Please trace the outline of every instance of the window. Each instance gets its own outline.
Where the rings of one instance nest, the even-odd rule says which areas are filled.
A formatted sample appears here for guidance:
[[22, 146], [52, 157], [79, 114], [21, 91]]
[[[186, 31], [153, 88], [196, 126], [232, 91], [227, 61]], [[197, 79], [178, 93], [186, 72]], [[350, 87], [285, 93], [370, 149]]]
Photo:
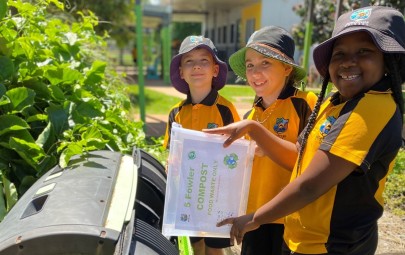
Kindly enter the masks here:
[[223, 38], [222, 42], [226, 44], [227, 42], [227, 28], [225, 25], [223, 28]]
[[234, 43], [234, 42], [235, 32], [234, 34], [235, 30], [234, 32], [235, 26], [234, 24], [231, 24], [230, 29], [230, 43]]
[[214, 27], [211, 31], [211, 40], [215, 43], [216, 43], [215, 38], [215, 29]]
[[250, 36], [253, 34], [255, 26], [255, 19], [250, 19], [248, 20], [247, 20], [246, 24], [245, 37], [245, 41], [247, 44], [247, 40], [248, 42]]

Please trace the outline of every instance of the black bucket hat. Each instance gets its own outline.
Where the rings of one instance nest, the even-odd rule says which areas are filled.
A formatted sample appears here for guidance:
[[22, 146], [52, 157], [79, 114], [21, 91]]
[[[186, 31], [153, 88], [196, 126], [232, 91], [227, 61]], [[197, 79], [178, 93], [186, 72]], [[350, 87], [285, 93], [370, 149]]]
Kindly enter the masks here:
[[217, 51], [212, 41], [208, 38], [201, 36], [196, 36], [192, 35], [194, 36], [189, 36], [184, 39], [180, 46], [179, 53], [175, 56], [173, 58], [170, 65], [170, 77], [172, 84], [176, 90], [182, 93], [187, 94], [189, 93], [189, 85], [185, 80], [181, 78], [179, 69], [181, 61], [182, 55], [191, 51], [197, 48], [204, 48], [208, 50], [212, 55], [215, 61], [219, 66], [219, 72], [217, 77], [213, 77], [212, 84], [212, 88], [218, 91], [225, 86], [227, 76], [228, 68], [226, 63], [220, 60], [216, 54]]
[[365, 31], [370, 35], [378, 48], [385, 53], [405, 53], [405, 25], [404, 16], [398, 11], [392, 8], [383, 6], [369, 6], [348, 12], [340, 16], [336, 22], [331, 38], [318, 45], [314, 50], [313, 55], [315, 65], [319, 73], [324, 77], [328, 71], [328, 67], [331, 57], [334, 44], [336, 40], [344, 35], [356, 32]]
[[230, 56], [229, 61], [231, 67], [235, 74], [246, 80], [246, 76], [245, 55], [247, 48], [253, 49], [267, 57], [272, 58], [287, 64], [293, 67], [295, 74], [295, 81], [300, 81], [307, 75], [304, 69], [295, 63], [294, 58], [295, 44], [293, 38], [287, 31], [280, 27], [274, 26], [266, 26], [254, 32], [250, 37], [245, 47], [239, 50]]

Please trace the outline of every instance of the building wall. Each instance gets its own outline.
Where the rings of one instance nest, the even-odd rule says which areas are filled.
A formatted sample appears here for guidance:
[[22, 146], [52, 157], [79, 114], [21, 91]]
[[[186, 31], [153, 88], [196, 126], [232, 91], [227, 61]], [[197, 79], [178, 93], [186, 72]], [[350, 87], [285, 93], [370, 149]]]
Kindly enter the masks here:
[[241, 18], [241, 8], [231, 8], [226, 10], [222, 9], [211, 10], [208, 14], [206, 22], [207, 22], [205, 33], [205, 36], [209, 37], [214, 43], [218, 50], [218, 55], [222, 60], [227, 61], [228, 57], [238, 49], [239, 49], [239, 25]]
[[[263, 26], [272, 25], [279, 26], [285, 29], [291, 33], [292, 31], [292, 27], [297, 24], [301, 22], [301, 18], [293, 11], [293, 7], [299, 4], [303, 4], [303, 0], [276, 0], [278, 1], [270, 0], [262, 0], [262, 22]], [[294, 58], [297, 63], [300, 63], [300, 59], [302, 54], [303, 53], [298, 51], [296, 46], [295, 54]]]
[[240, 47], [241, 47], [245, 46], [250, 36], [253, 32], [261, 27], [262, 7], [262, 3], [258, 2], [260, 3], [253, 4], [243, 9], [241, 15], [241, 24], [240, 43]]
[[284, 28], [290, 32], [293, 25], [302, 22], [299, 16], [295, 14], [293, 10], [293, 6], [303, 3], [303, 0], [276, 0], [278, 1], [270, 0], [262, 0], [262, 17], [261, 22], [264, 26], [269, 25], [274, 25], [279, 26]]
[[[218, 55], [222, 60], [227, 61], [230, 55], [239, 49], [245, 46], [250, 35], [256, 30], [264, 26], [271, 25], [281, 26], [291, 33], [293, 26], [301, 21], [299, 16], [294, 13], [293, 7], [298, 4], [302, 4], [303, 0], [261, 0], [261, 1], [243, 6], [231, 6], [227, 9], [209, 9], [206, 15], [205, 31], [204, 35], [212, 39], [218, 50]], [[296, 61], [300, 58], [300, 53], [296, 51], [295, 57]]]

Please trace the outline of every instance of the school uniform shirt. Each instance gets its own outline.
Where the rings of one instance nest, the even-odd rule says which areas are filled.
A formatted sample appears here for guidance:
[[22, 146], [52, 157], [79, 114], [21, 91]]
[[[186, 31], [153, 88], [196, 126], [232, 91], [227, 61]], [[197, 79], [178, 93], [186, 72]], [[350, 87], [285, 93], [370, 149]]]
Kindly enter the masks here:
[[170, 144], [170, 139], [171, 127], [173, 122], [179, 123], [184, 128], [200, 131], [207, 128], [213, 128], [225, 126], [232, 123], [241, 120], [233, 104], [222, 96], [215, 90], [212, 90], [201, 103], [196, 104], [192, 104], [191, 97], [189, 94], [186, 99], [177, 104], [170, 110], [168, 122], [166, 129], [165, 137], [163, 147], [168, 148]]
[[401, 145], [401, 131], [402, 123], [400, 114], [389, 88], [389, 78], [385, 78], [365, 93], [345, 102], [341, 103], [338, 92], [324, 102], [320, 109], [315, 125], [309, 136], [300, 167], [298, 172], [296, 165], [291, 177], [292, 181], [305, 170], [318, 150], [323, 150], [349, 161], [357, 165], [357, 169], [326, 193], [310, 204], [285, 218], [285, 231], [284, 238], [291, 251], [307, 254], [318, 254], [322, 253], [335, 254], [371, 254], [377, 245], [377, 220], [383, 213], [383, 199], [382, 195], [388, 172], [392, 169], [395, 157]]
[[[296, 88], [290, 86], [285, 88], [275, 102], [266, 109], [262, 105], [262, 98], [258, 98], [253, 107], [245, 116], [248, 119], [254, 120], [259, 122], [271, 132], [281, 138], [294, 143], [297, 141], [298, 136], [305, 126], [315, 104], [317, 100], [317, 96], [311, 92], [305, 92], [301, 91]], [[253, 213], [260, 207], [269, 201], [279, 193], [290, 181], [291, 172], [285, 169], [266, 156], [255, 156], [252, 167], [252, 171], [249, 195], [247, 207], [247, 213]], [[283, 219], [278, 219], [275, 223], [283, 224]]]

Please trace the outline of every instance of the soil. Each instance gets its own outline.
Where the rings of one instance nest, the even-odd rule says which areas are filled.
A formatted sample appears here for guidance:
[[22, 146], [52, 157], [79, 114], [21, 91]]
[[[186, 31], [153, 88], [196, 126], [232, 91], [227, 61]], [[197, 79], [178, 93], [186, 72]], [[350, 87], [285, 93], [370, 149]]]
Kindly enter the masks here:
[[386, 210], [383, 215], [380, 219], [378, 223], [379, 229], [379, 241], [376, 254], [383, 255], [405, 255], [405, 216], [401, 217], [397, 216], [393, 214]]
[[[383, 215], [380, 219], [378, 223], [379, 229], [379, 241], [376, 253], [376, 255], [405, 255], [405, 217], [399, 217], [387, 211], [385, 211]], [[226, 249], [225, 255], [240, 255], [240, 246], [234, 246]]]

